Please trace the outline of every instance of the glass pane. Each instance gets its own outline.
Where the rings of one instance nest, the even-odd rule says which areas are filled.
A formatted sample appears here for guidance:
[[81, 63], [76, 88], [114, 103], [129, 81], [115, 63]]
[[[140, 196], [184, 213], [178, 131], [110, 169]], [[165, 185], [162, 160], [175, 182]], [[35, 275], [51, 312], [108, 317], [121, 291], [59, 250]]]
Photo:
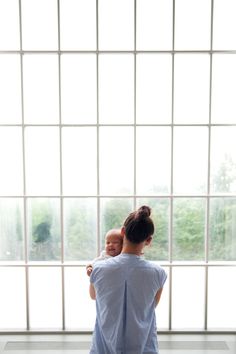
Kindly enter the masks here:
[[99, 113], [100, 123], [118, 124], [133, 123], [134, 115], [134, 60], [133, 55], [111, 54], [107, 55], [100, 55], [99, 60]]
[[236, 240], [235, 236], [236, 232], [236, 198], [218, 198], [216, 199], [212, 199], [210, 205], [210, 252], [209, 256], [210, 260], [215, 260], [236, 261]]
[[235, 37], [236, 29], [235, 15], [236, 11], [236, 4], [235, 0], [214, 0], [214, 17], [213, 26], [214, 24], [213, 31], [213, 49], [216, 50], [232, 49], [236, 49]]
[[169, 281], [168, 282], [169, 276], [169, 268], [162, 267], [165, 271], [167, 274], [167, 280], [165, 283], [161, 297], [161, 299], [155, 311], [156, 313], [156, 317], [157, 331], [161, 329], [162, 330], [168, 330], [169, 328]]
[[74, 55], [61, 55], [61, 87], [62, 109], [62, 119], [64, 124], [95, 124], [97, 121], [97, 102], [96, 97], [97, 93], [96, 90], [97, 86], [96, 79], [96, 56], [84, 54], [80, 55], [72, 54]]
[[174, 123], [180, 123], [195, 124], [208, 123], [209, 119], [209, 93], [210, 73], [209, 69], [210, 59], [209, 55], [179, 54], [175, 56], [175, 73], [174, 96]]
[[5, 54], [0, 56], [0, 95], [1, 99], [0, 110], [0, 124], [17, 124], [21, 123], [21, 78], [20, 57], [17, 55], [11, 55]]
[[[211, 0], [175, 0], [175, 49], [182, 50], [205, 50], [210, 49], [210, 42], [211, 20]], [[197, 69], [197, 73], [201, 72]]]
[[172, 49], [172, 24], [173, 20], [172, 15], [173, 0], [167, 0], [163, 1], [161, 0], [137, 0], [137, 50], [168, 50]]
[[[134, 163], [133, 159], [134, 153], [133, 151], [134, 147], [133, 129], [129, 127], [102, 127], [100, 130], [100, 150], [99, 148], [100, 155], [99, 159], [100, 173], [100, 193], [104, 195], [119, 195], [123, 194], [125, 195], [133, 193], [134, 176]], [[115, 142], [118, 136], [123, 141], [116, 143]]]
[[64, 195], [93, 195], [97, 193], [97, 154], [96, 150], [97, 146], [96, 128], [77, 128], [63, 128], [62, 134], [62, 155], [63, 177], [63, 189]]
[[58, 72], [58, 57], [55, 55], [44, 55], [24, 55], [24, 70], [23, 74], [24, 80], [24, 111], [25, 123], [36, 124], [50, 124], [59, 122], [59, 95]]
[[60, 41], [62, 50], [96, 50], [96, 0], [85, 1], [83, 0], [60, 0]]
[[60, 221], [60, 208], [59, 199], [43, 199], [36, 198], [32, 199], [28, 199], [27, 210], [28, 210], [27, 219], [28, 223], [27, 227], [28, 235], [28, 254], [30, 261], [51, 261], [60, 260], [61, 256], [61, 244]]
[[85, 267], [77, 268], [73, 267], [65, 268], [65, 315], [66, 329], [93, 330], [95, 321], [96, 315], [95, 301], [90, 299], [88, 290], [89, 288], [89, 278], [86, 273]]
[[0, 164], [1, 168], [0, 179], [0, 195], [22, 195], [23, 191], [23, 168], [22, 145], [22, 132], [21, 128], [15, 127], [0, 127]]
[[99, 36], [99, 50], [133, 50], [134, 46], [134, 0], [99, 0], [99, 31], [98, 29]]
[[212, 127], [211, 150], [211, 188], [212, 192], [221, 193], [236, 193], [236, 142], [235, 138], [236, 134], [236, 127]]
[[145, 124], [154, 123], [171, 123], [171, 108], [172, 86], [172, 59], [170, 55], [145, 54], [145, 55], [139, 54], [141, 55], [137, 55], [137, 60], [136, 99], [136, 119], [137, 123]]
[[19, 21], [19, 0], [1, 0], [0, 3], [0, 50], [19, 50], [20, 44]]
[[236, 83], [236, 55], [226, 55], [214, 54], [213, 57], [212, 92], [212, 123], [219, 123], [223, 124], [232, 123], [236, 124], [236, 103], [235, 99]]
[[204, 330], [204, 317], [205, 295], [205, 269], [202, 267], [174, 267], [172, 274], [172, 287], [173, 291], [172, 296], [172, 323], [173, 329], [195, 329]]
[[160, 199], [154, 198], [137, 198], [137, 207], [144, 205], [150, 206], [152, 210], [151, 215], [155, 227], [155, 231], [151, 245], [144, 249], [144, 255], [145, 259], [156, 261], [165, 260], [167, 261], [169, 257], [168, 254], [169, 231], [170, 205], [169, 199], [165, 198], [158, 198]]
[[201, 127], [176, 127], [174, 131], [174, 189], [175, 193], [189, 194], [198, 193], [205, 193], [207, 186], [207, 174], [208, 152], [208, 132], [207, 128]]
[[26, 167], [26, 185], [27, 193], [31, 195], [55, 195], [59, 194], [60, 188], [60, 179], [59, 138], [59, 132], [58, 128], [50, 127], [28, 127], [25, 131], [25, 145]]
[[147, 195], [164, 194], [170, 192], [170, 178], [171, 156], [171, 131], [169, 127], [137, 127], [136, 134], [136, 170], [137, 192], [140, 195]]
[[25, 281], [25, 268], [9, 267], [1, 267], [0, 276], [1, 291], [0, 292], [0, 329], [19, 329], [26, 330], [26, 297], [25, 288], [26, 290]]
[[29, 303], [30, 323], [31, 329], [62, 329], [62, 300], [61, 269], [58, 267], [33, 267], [29, 269]]
[[[236, 309], [235, 305], [236, 291], [235, 283], [236, 275], [236, 267], [230, 267], [210, 267], [209, 270], [208, 310], [208, 329], [235, 329], [236, 325]], [[219, 306], [222, 302], [223, 298], [224, 306]]]
[[96, 257], [97, 243], [97, 236], [96, 238], [97, 230], [97, 203], [96, 199], [84, 198], [71, 198], [69, 199], [64, 199], [64, 236], [65, 258], [66, 261], [87, 261], [91, 260]]
[[16, 261], [23, 260], [24, 256], [24, 246], [23, 223], [23, 204], [21, 199], [14, 199], [0, 198], [0, 215], [1, 219], [0, 226], [0, 245], [1, 243], [0, 252], [0, 261]]
[[173, 210], [173, 259], [182, 261], [193, 260], [197, 261], [200, 260], [204, 260], [205, 255], [204, 251], [205, 239], [205, 215], [206, 203], [205, 199], [198, 198], [193, 198], [189, 199], [185, 198], [181, 199], [174, 199]]
[[122, 227], [124, 222], [126, 218], [133, 210], [134, 209], [133, 204], [133, 199], [129, 198], [125, 198], [121, 199], [117, 198], [112, 199], [110, 198], [102, 198], [100, 203], [101, 215], [100, 214], [101, 222], [101, 228], [100, 226], [101, 234], [101, 243], [103, 248], [104, 246], [105, 242], [105, 236], [107, 232], [111, 229], [116, 228], [118, 229]]
[[22, 6], [22, 34], [23, 50], [57, 50], [58, 46], [58, 32], [57, 9], [57, 0], [21, 0]]

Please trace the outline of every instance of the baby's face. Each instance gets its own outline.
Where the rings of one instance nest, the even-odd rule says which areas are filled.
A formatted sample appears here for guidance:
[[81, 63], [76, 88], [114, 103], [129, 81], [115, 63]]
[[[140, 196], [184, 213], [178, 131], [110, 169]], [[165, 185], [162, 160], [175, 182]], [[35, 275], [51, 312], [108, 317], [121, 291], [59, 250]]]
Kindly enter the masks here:
[[117, 256], [121, 252], [122, 248], [122, 240], [120, 236], [114, 234], [113, 236], [112, 234], [107, 236], [106, 237], [106, 241], [105, 248], [106, 254], [107, 254], [113, 257]]

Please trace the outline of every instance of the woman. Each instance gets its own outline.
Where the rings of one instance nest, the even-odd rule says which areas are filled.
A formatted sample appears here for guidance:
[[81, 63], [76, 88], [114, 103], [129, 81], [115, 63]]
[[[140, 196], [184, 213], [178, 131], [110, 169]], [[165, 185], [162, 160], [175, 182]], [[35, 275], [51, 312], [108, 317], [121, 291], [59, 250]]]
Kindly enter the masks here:
[[90, 295], [92, 299], [96, 299], [96, 303], [97, 315], [90, 354], [145, 354], [158, 353], [158, 347], [156, 327], [155, 308], [159, 301], [166, 278], [166, 274], [164, 270], [158, 266], [141, 258], [144, 247], [151, 243], [154, 232], [154, 224], [150, 217], [151, 209], [147, 206], [143, 206], [136, 211], [130, 214], [125, 221], [121, 231], [124, 238], [123, 249], [120, 255], [99, 263], [93, 269], [90, 279]]

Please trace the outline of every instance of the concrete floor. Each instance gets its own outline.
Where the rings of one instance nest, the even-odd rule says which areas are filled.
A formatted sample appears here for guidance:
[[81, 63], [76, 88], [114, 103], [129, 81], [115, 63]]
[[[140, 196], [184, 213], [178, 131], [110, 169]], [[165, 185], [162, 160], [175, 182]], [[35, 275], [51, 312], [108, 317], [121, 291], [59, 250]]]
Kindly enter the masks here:
[[[0, 354], [72, 354], [88, 354], [91, 341], [91, 335], [63, 334], [47, 335], [37, 334], [16, 335], [0, 334]], [[236, 335], [228, 334], [185, 334], [159, 334], [159, 340], [160, 354], [236, 354]]]

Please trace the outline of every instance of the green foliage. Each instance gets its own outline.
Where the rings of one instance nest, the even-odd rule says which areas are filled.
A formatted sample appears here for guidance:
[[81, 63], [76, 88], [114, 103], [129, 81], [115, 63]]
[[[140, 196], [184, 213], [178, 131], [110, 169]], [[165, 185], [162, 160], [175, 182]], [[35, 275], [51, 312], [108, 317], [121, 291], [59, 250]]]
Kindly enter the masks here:
[[[236, 260], [236, 200], [233, 198], [218, 198], [211, 201], [210, 228], [209, 232], [210, 236], [210, 251], [209, 258], [212, 260]], [[219, 193], [230, 193], [235, 182], [236, 178], [236, 165], [233, 161], [231, 155], [225, 154], [224, 160], [213, 180], [213, 189]]]
[[205, 219], [205, 207], [204, 202], [200, 199], [176, 199], [174, 205], [173, 235], [173, 259], [178, 260], [204, 260], [204, 241]]
[[77, 201], [69, 203], [71, 204], [66, 214], [65, 233], [65, 259], [71, 261], [81, 261], [85, 260], [87, 261], [93, 259], [96, 255], [96, 214], [93, 206], [90, 206]]
[[236, 176], [236, 164], [233, 162], [232, 157], [225, 153], [224, 160], [221, 164], [218, 171], [214, 177], [213, 180], [213, 188], [216, 192], [221, 193], [230, 193], [232, 186], [232, 184], [235, 184]]
[[[100, 225], [97, 225], [97, 216], [96, 201], [85, 198], [79, 199], [73, 198], [64, 201], [64, 233], [65, 261], [87, 261], [93, 259], [104, 245], [104, 237], [107, 231], [112, 228], [120, 228], [128, 214], [133, 210], [133, 202], [132, 198], [101, 199], [100, 209], [101, 213]], [[204, 260], [205, 255], [206, 211], [205, 198], [174, 198], [173, 209], [172, 259], [180, 261], [191, 260]], [[28, 224], [29, 256], [30, 260], [61, 260], [61, 242], [59, 200], [35, 198], [30, 200], [27, 206], [28, 211], [27, 218]], [[212, 197], [210, 201], [209, 242], [209, 260], [236, 260], [236, 198], [228, 198]], [[157, 198], [143, 198], [137, 199], [137, 207], [146, 204], [152, 208], [152, 216], [155, 226], [155, 231], [151, 246], [145, 249], [145, 258], [151, 260], [169, 260], [170, 216], [170, 198]], [[22, 211], [19, 205], [6, 206], [6, 202], [0, 206], [2, 220], [1, 229], [1, 260], [15, 259], [13, 260], [23, 259], [23, 224]], [[212, 180], [212, 190], [230, 194], [234, 187], [236, 176], [236, 166], [231, 157], [226, 155], [224, 161]], [[100, 227], [101, 245], [97, 245], [97, 231]]]
[[34, 242], [38, 243], [48, 241], [51, 239], [51, 231], [50, 233], [51, 225], [47, 222], [43, 222], [39, 224], [38, 224], [35, 229], [34, 234]]
[[101, 218], [101, 236], [102, 246], [104, 246], [105, 234], [106, 234], [108, 230], [115, 228], [121, 228], [123, 225], [124, 221], [127, 216], [132, 210], [132, 205], [129, 199], [112, 199], [107, 201], [102, 209], [103, 211]]
[[8, 261], [23, 260], [23, 241], [22, 218], [22, 211], [21, 204], [13, 200], [0, 200], [0, 246], [1, 244], [0, 251], [0, 261]]
[[210, 260], [236, 260], [236, 200], [233, 198], [221, 198], [212, 201], [211, 205], [210, 228]]
[[168, 260], [168, 248], [169, 226], [169, 200], [167, 199], [149, 198], [151, 199], [143, 199], [140, 201], [138, 206], [144, 205], [149, 205], [152, 209], [152, 219], [154, 223], [155, 229], [152, 242], [150, 246], [145, 248], [144, 252], [145, 256], [145, 259], [152, 260]]
[[29, 229], [30, 233], [29, 234], [31, 242], [31, 246], [29, 251], [30, 260], [39, 261], [43, 261], [60, 260], [60, 238], [59, 217], [55, 203], [51, 203], [49, 199], [37, 199], [32, 201], [31, 206], [31, 217], [29, 221], [30, 228]]
[[19, 205], [17, 205], [15, 212], [15, 216], [16, 224], [15, 228], [16, 232], [16, 237], [19, 243], [20, 241], [20, 244], [23, 240], [23, 236], [22, 223], [22, 215], [21, 211], [19, 207]]

